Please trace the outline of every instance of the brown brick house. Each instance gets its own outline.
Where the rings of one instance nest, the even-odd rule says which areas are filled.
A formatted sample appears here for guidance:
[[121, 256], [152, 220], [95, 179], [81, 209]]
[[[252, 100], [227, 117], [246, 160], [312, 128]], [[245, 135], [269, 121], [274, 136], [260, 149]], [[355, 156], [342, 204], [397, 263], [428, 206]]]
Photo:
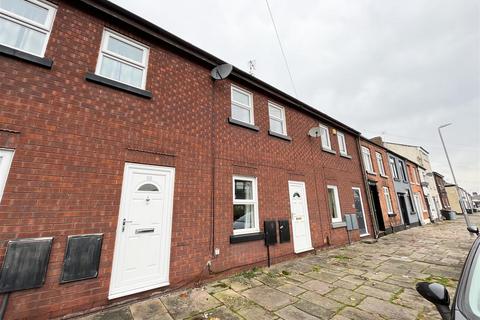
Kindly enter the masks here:
[[406, 161], [407, 168], [407, 172], [409, 179], [410, 185], [412, 192], [412, 198], [413, 206], [418, 215], [420, 224], [425, 224], [430, 220], [427, 206], [425, 202], [425, 198], [419, 174], [419, 167], [424, 170], [424, 168], [413, 162], [409, 160]]
[[394, 186], [392, 173], [389, 164], [389, 159], [387, 155], [387, 150], [381, 145], [362, 136], [360, 142], [363, 162], [367, 179], [369, 198], [372, 209], [372, 213], [375, 217], [378, 232], [380, 236], [386, 234], [405, 229], [401, 217]]
[[445, 187], [446, 183], [444, 179], [444, 176], [439, 173], [435, 172], [433, 172], [434, 177], [439, 196], [441, 205], [442, 205], [442, 210], [450, 211], [451, 210], [451, 206], [449, 201], [448, 198], [447, 192]]
[[[317, 248], [347, 244], [345, 213], [357, 214], [361, 230], [353, 231], [353, 239], [373, 233], [359, 152], [359, 132], [235, 68], [226, 80], [214, 81], [210, 74], [211, 69], [224, 62], [107, 1], [32, 1], [31, 15], [24, 16], [13, 7], [2, 8], [0, 15], [10, 21], [3, 27], [12, 28], [11, 38], [0, 44], [0, 70], [2, 81], [0, 88], [0, 143], [2, 162], [0, 176], [0, 218], [2, 222], [0, 258], [3, 262], [8, 241], [15, 239], [53, 237], [45, 281], [39, 288], [12, 292], [6, 314], [6, 319], [47, 318], [87, 311], [189, 284], [213, 273], [229, 272], [255, 265], [266, 265], [263, 222], [267, 220], [285, 220], [290, 231], [290, 239], [270, 247], [274, 263]], [[68, 236], [103, 235], [98, 275], [64, 281]], [[19, 28], [38, 31], [35, 43], [14, 32]], [[306, 133], [317, 126], [320, 137], [311, 137]], [[19, 0], [12, 3], [30, 5]]]

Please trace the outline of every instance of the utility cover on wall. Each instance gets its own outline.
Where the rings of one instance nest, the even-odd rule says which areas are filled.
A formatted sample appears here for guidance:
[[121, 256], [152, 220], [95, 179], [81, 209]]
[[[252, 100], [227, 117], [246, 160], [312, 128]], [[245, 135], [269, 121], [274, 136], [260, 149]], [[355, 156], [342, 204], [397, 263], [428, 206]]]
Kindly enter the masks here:
[[34, 238], [10, 240], [7, 245], [6, 253], [0, 276], [0, 293], [3, 293], [40, 287], [44, 284], [51, 248], [53, 237], [47, 237], [43, 238]]
[[69, 236], [67, 242], [67, 247], [65, 253], [63, 269], [60, 281], [60, 283], [63, 283], [88, 279], [98, 277], [98, 272], [103, 236], [103, 234], [89, 234], [87, 235], [81, 235]]

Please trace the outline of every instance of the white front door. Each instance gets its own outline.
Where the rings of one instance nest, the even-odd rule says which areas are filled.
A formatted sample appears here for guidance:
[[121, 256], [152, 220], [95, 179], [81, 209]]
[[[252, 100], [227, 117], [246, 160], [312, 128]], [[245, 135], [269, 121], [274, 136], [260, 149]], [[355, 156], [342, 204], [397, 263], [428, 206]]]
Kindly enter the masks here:
[[121, 200], [109, 294], [109, 300], [135, 293], [169, 285], [169, 269], [174, 182], [175, 168], [126, 163], [124, 173]]
[[304, 182], [288, 181], [289, 189], [293, 236], [294, 250], [295, 254], [313, 249], [311, 239], [309, 219], [305, 186]]
[[422, 207], [420, 201], [420, 197], [419, 193], [415, 192], [414, 195], [414, 200], [415, 204], [419, 219], [421, 225], [424, 225], [425, 223], [424, 219], [423, 218], [423, 212]]

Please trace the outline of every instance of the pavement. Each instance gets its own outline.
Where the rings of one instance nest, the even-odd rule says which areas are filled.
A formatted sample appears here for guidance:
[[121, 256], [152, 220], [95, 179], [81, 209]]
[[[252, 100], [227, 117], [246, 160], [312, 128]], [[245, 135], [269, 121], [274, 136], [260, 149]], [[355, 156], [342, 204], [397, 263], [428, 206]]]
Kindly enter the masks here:
[[[182, 319], [203, 320], [269, 320], [273, 319], [296, 320], [331, 319], [335, 320], [358, 319], [406, 319], [441, 319], [433, 305], [421, 297], [415, 290], [415, 284], [420, 281], [432, 281], [444, 284], [453, 297], [465, 258], [475, 238], [467, 232], [463, 215], [454, 220], [413, 228], [383, 237], [374, 243], [359, 242], [345, 247], [320, 251], [311, 255], [274, 265], [270, 268], [257, 268], [192, 289], [175, 292], [88, 316], [83, 320], [141, 320], [145, 319], [162, 320]], [[471, 222], [480, 226], [480, 214], [470, 215]]]

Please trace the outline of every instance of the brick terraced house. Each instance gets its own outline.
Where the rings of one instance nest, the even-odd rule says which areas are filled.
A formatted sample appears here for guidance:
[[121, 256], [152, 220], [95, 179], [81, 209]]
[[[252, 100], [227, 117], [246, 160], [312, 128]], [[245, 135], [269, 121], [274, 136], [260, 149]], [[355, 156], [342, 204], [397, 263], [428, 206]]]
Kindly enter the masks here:
[[[266, 264], [267, 252], [264, 242], [264, 221], [272, 220], [281, 224], [280, 241], [269, 248], [272, 261], [277, 262], [314, 249], [348, 244], [345, 214], [357, 215], [359, 228], [351, 233], [353, 241], [374, 234], [360, 153], [359, 132], [236, 68], [223, 80], [212, 80], [211, 70], [224, 62], [131, 13], [107, 1], [80, 0], [76, 1], [13, 0], [0, 2], [0, 27], [8, 33], [0, 35], [0, 195], [1, 245], [0, 256], [4, 269], [0, 278], [0, 293], [10, 293], [5, 319], [34, 319], [58, 317], [86, 312], [184, 286], [215, 274]], [[4, 266], [20, 262], [7, 259], [14, 250], [23, 254], [35, 249], [39, 259], [28, 265], [40, 279], [10, 278]], [[388, 175], [388, 159], [384, 150], [372, 144], [371, 151], [379, 149]], [[390, 180], [377, 183], [390, 189], [392, 199], [396, 199]], [[311, 128], [317, 128], [318, 138], [307, 135]], [[391, 200], [392, 211], [399, 212], [396, 202]], [[395, 227], [400, 221], [398, 216], [393, 219]], [[21, 275], [23, 268], [12, 271]], [[389, 209], [382, 215], [388, 219]]]
[[412, 192], [413, 203], [415, 211], [417, 214], [420, 224], [424, 225], [429, 222], [429, 215], [427, 207], [425, 202], [425, 198], [421, 184], [419, 173], [419, 169], [425, 170], [425, 168], [420, 168], [420, 166], [413, 162], [407, 159], [406, 162], [408, 178], [410, 183], [410, 187]]
[[405, 229], [400, 215], [400, 211], [395, 193], [393, 177], [388, 161], [387, 150], [382, 145], [361, 136], [360, 144], [363, 162], [367, 178], [368, 190], [372, 212], [375, 218], [375, 224], [379, 236]]

